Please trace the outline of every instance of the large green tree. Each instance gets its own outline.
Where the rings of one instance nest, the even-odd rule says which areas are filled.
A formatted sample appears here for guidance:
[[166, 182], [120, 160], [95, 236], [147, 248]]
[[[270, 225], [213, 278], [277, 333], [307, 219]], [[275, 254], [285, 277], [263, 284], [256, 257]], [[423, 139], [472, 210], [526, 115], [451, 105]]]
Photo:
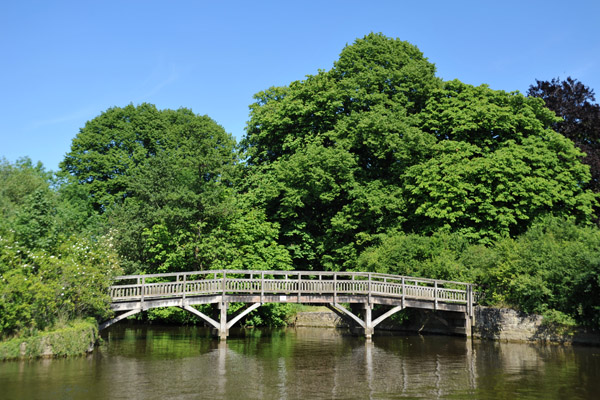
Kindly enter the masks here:
[[234, 139], [209, 117], [196, 115], [188, 109], [170, 110], [158, 110], [151, 104], [110, 109], [88, 122], [73, 141], [72, 150], [61, 165], [64, 171], [73, 174], [92, 198], [98, 210], [103, 212], [126, 272], [165, 272], [236, 267], [250, 269], [287, 269], [290, 265], [288, 252], [275, 240], [279, 234], [277, 224], [266, 221], [263, 212], [240, 205], [242, 201], [233, 187], [238, 180], [239, 163]]
[[173, 158], [177, 156], [194, 169], [196, 184], [209, 183], [226, 178], [228, 170], [236, 161], [233, 138], [209, 117], [194, 114], [191, 110], [183, 108], [176, 110], [159, 110], [153, 105], [145, 103], [138, 106], [115, 107], [107, 110], [97, 117], [87, 122], [72, 141], [71, 150], [60, 165], [62, 170], [73, 175], [82, 183], [94, 200], [97, 210], [104, 211], [123, 202], [132, 193], [132, 178], [140, 169], [148, 167], [150, 160], [165, 153]]
[[581, 153], [549, 127], [558, 119], [543, 106], [543, 101], [518, 94], [492, 90], [485, 86], [475, 87], [457, 81], [443, 82], [435, 76], [435, 67], [412, 44], [378, 34], [370, 34], [344, 48], [332, 69], [282, 87], [271, 88], [256, 95], [243, 145], [248, 157], [248, 191], [270, 220], [281, 225], [280, 241], [291, 251], [296, 269], [346, 269], [355, 267], [358, 254], [367, 246], [376, 242], [378, 235], [395, 231], [430, 234], [437, 231], [460, 232], [473, 241], [485, 242], [523, 232], [536, 216], [546, 213], [570, 215], [582, 221], [589, 219], [595, 197], [583, 188], [590, 174], [579, 160]]
[[441, 83], [434, 75], [435, 68], [414, 45], [398, 40], [392, 40], [380, 34], [370, 34], [344, 49], [333, 68], [284, 87], [273, 88], [257, 94], [243, 145], [247, 153], [250, 172], [255, 178], [250, 186], [259, 204], [264, 207], [269, 218], [281, 225], [280, 241], [291, 251], [297, 268], [318, 269], [349, 268], [362, 248], [371, 242], [374, 235], [398, 225], [403, 219], [405, 203], [400, 194], [399, 172], [408, 164], [416, 162], [433, 140], [413, 126], [412, 119], [423, 107], [432, 90]]

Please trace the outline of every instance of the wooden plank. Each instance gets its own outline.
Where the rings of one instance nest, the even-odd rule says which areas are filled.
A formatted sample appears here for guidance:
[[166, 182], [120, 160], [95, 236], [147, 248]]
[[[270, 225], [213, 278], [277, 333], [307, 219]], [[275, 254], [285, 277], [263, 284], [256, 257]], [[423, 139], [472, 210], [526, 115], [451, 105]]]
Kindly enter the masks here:
[[141, 306], [140, 308], [136, 308], [132, 310], [118, 316], [110, 320], [100, 324], [98, 330], [102, 330], [119, 321], [142, 311]]
[[242, 312], [234, 318], [231, 321], [227, 322], [227, 329], [231, 328], [237, 322], [246, 315], [257, 308], [263, 304], [258, 302], [253, 304], [247, 308]]
[[402, 305], [393, 308], [382, 315], [373, 321], [372, 322], [372, 326], [373, 328], [386, 319], [392, 315], [402, 310], [403, 309]]
[[364, 321], [350, 311], [348, 310], [344, 307], [338, 304], [334, 303], [331, 303], [327, 306], [336, 310], [345, 314], [351, 318], [358, 323], [361, 327], [366, 328], [366, 325]]
[[220, 327], [220, 324], [216, 321], [205, 314], [194, 308], [188, 305], [184, 305], [186, 306], [180, 306], [179, 308], [183, 309], [199, 317], [207, 322], [217, 329], [221, 328]]

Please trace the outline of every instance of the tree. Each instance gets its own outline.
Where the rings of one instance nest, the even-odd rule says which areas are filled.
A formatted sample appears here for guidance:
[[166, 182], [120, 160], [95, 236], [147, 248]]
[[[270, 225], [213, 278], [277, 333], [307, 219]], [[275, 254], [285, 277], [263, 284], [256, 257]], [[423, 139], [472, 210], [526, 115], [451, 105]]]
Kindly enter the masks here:
[[[151, 104], [131, 105], [121, 108], [111, 108], [86, 124], [73, 141], [72, 148], [61, 165], [64, 171], [73, 174], [90, 195], [97, 209], [107, 217], [125, 268], [128, 272], [148, 270], [159, 267], [151, 263], [143, 233], [157, 225], [165, 229], [171, 243], [179, 243], [183, 240], [193, 249], [189, 242], [207, 234], [220, 220], [232, 211], [228, 205], [232, 183], [237, 165], [234, 139], [208, 116], [199, 116], [187, 109], [171, 110], [158, 110]], [[177, 268], [198, 268], [203, 267], [193, 258], [186, 258], [187, 265], [178, 265]]]
[[398, 175], [406, 165], [418, 161], [433, 139], [413, 127], [412, 118], [423, 106], [430, 93], [441, 82], [434, 76], [435, 68], [414, 45], [402, 41], [388, 38], [380, 34], [370, 34], [346, 47], [330, 71], [321, 71], [303, 81], [293, 82], [287, 87], [271, 88], [256, 95], [245, 139], [242, 143], [247, 155], [250, 177], [248, 187], [258, 205], [264, 208], [269, 219], [281, 226], [280, 242], [289, 248], [297, 269], [346, 269], [352, 266], [359, 252], [372, 241], [375, 235], [400, 224], [404, 210], [404, 200], [401, 196]]
[[90, 317], [107, 318], [110, 313], [110, 301], [107, 290], [113, 276], [118, 273], [117, 259], [110, 236], [95, 235], [97, 221], [86, 198], [67, 179], [57, 179], [45, 170], [41, 164], [35, 166], [26, 158], [12, 165], [4, 161], [0, 166], [0, 339], [14, 335], [25, 334], [52, 327], [56, 322], [67, 322], [76, 318]]
[[430, 233], [440, 230], [460, 233], [475, 241], [486, 243], [504, 237], [514, 237], [524, 232], [536, 217], [549, 213], [573, 218], [581, 222], [589, 220], [596, 202], [594, 194], [582, 187], [590, 180], [587, 168], [579, 162], [581, 154], [570, 141], [546, 127], [557, 121], [556, 117], [544, 107], [539, 99], [526, 97], [520, 94], [492, 90], [485, 86], [476, 87], [452, 80], [433, 93], [419, 117], [421, 129], [437, 137], [426, 160], [406, 169], [403, 175], [405, 196], [409, 205], [405, 227], [411, 232]]
[[87, 123], [73, 140], [71, 150], [60, 165], [62, 170], [75, 176], [93, 198], [96, 209], [103, 212], [115, 205], [122, 204], [125, 199], [131, 195], [131, 178], [140, 168], [147, 167], [149, 159], [164, 153], [174, 156], [176, 152], [192, 166], [197, 176], [197, 181], [213, 182], [224, 178], [228, 166], [232, 166], [236, 161], [233, 149], [235, 142], [223, 129], [207, 116], [199, 116], [184, 108], [177, 110], [159, 110], [153, 105], [145, 103], [138, 106], [113, 107]]
[[537, 216], [547, 213], [572, 216], [582, 222], [588, 220], [596, 201], [594, 194], [582, 188], [590, 179], [586, 167], [579, 162], [580, 153], [569, 141], [547, 128], [559, 120], [537, 99], [465, 84], [458, 81], [444, 82], [435, 77], [435, 67], [412, 44], [378, 34], [370, 34], [344, 48], [333, 68], [284, 87], [271, 88], [256, 95], [247, 129], [247, 136], [242, 143], [248, 162], [248, 191], [254, 198], [256, 206], [264, 209], [268, 219], [280, 225], [280, 242], [290, 250], [296, 269], [353, 269], [360, 253], [382, 235], [400, 231], [427, 235], [439, 231], [460, 233], [473, 242], [489, 243], [497, 238], [522, 234]]
[[558, 78], [554, 78], [550, 81], [544, 81], [536, 80], [536, 84], [530, 86], [528, 92], [529, 96], [542, 98], [548, 108], [556, 113], [563, 120], [555, 122], [551, 125], [554, 130], [562, 134], [573, 141], [586, 155], [582, 161], [590, 166], [592, 178], [588, 186], [596, 193], [600, 192], [600, 105], [595, 103], [594, 91], [577, 80], [567, 76], [567, 80], [562, 81]]
[[4, 217], [0, 223], [0, 227], [12, 220], [26, 199], [35, 192], [47, 187], [52, 175], [45, 171], [41, 162], [34, 166], [32, 162], [29, 158], [24, 158], [19, 160], [13, 165], [4, 159], [0, 160], [0, 214]]
[[190, 154], [190, 148], [180, 148], [158, 154], [149, 158], [133, 172], [129, 178], [129, 194], [122, 203], [114, 206], [106, 213], [116, 239], [116, 245], [125, 263], [125, 270], [149, 271], [160, 266], [150, 262], [149, 255], [145, 252], [147, 236], [142, 235], [146, 229], [152, 230], [154, 225], [160, 225], [164, 231], [162, 237], [168, 236], [173, 243], [178, 243], [187, 249], [185, 261], [176, 266], [172, 263], [174, 270], [207, 269], [193, 254], [199, 255], [192, 243], [207, 235], [221, 220], [234, 211], [229, 203], [232, 192], [227, 181], [223, 182], [221, 177], [207, 178], [201, 171], [201, 166], [216, 161], [203, 159], [214, 157], [210, 155], [198, 155]]

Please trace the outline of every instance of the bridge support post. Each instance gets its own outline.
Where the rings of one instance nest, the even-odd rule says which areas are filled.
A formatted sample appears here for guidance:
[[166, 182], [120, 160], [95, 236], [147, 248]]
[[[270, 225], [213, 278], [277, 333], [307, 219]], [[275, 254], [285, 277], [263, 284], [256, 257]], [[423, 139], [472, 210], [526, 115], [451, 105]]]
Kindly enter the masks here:
[[226, 340], [226, 339], [228, 335], [227, 316], [228, 303], [226, 302], [221, 302], [219, 303], [220, 313], [220, 325], [218, 335], [220, 340]]
[[367, 341], [371, 341], [374, 331], [374, 327], [372, 321], [372, 305], [368, 304], [365, 304], [364, 311], [364, 327], [365, 337]]
[[468, 338], [472, 337], [472, 319], [468, 312], [466, 313], [464, 313], [465, 323], [465, 334]]

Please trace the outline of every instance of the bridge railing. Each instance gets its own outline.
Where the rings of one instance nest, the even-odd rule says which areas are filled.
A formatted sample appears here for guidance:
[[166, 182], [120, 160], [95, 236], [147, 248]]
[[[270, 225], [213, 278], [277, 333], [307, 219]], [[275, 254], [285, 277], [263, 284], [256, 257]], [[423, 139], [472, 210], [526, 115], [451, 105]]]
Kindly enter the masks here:
[[207, 295], [230, 294], [293, 295], [300, 296], [304, 294], [345, 295], [361, 295], [433, 300], [454, 303], [473, 304], [472, 285], [467, 283], [377, 273], [357, 272], [286, 271], [209, 270], [175, 273], [119, 276], [108, 291], [114, 302], [160, 298], [187, 297]]

